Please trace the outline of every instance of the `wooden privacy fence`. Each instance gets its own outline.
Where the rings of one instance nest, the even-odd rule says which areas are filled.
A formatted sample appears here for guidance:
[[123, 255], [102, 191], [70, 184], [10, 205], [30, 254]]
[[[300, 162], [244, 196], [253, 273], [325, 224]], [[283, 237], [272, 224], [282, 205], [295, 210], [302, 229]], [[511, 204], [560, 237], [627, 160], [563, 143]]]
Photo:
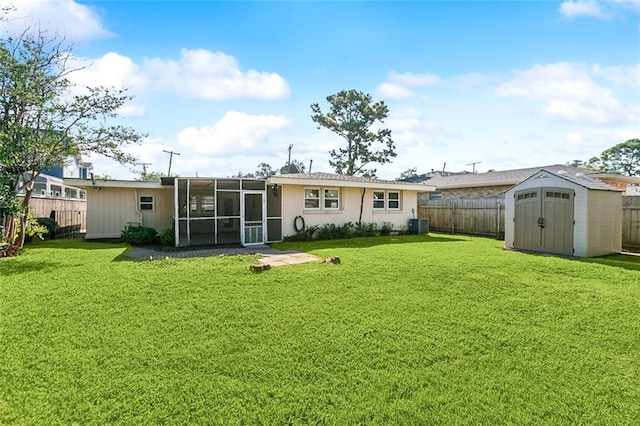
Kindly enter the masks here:
[[43, 217], [49, 217], [55, 220], [60, 227], [56, 233], [56, 238], [78, 238], [86, 232], [86, 200], [76, 199], [69, 199], [54, 197], [38, 197], [34, 196], [31, 200], [31, 206], [32, 216], [36, 218]]
[[623, 215], [622, 222], [623, 226], [622, 233], [623, 234], [622, 239], [623, 247], [634, 250], [635, 251], [640, 250], [640, 196], [630, 196], [628, 197], [623, 197]]
[[474, 198], [472, 199], [442, 200], [430, 200], [418, 208], [418, 219], [429, 219], [429, 227], [431, 231], [455, 234], [468, 234], [504, 238], [504, 198]]
[[[441, 200], [428, 200], [418, 210], [418, 219], [429, 219], [429, 227], [431, 231], [455, 234], [465, 234], [486, 236], [504, 239], [504, 198], [475, 198], [473, 199]], [[636, 250], [640, 249], [640, 196], [623, 197], [622, 218], [622, 243], [624, 248]]]

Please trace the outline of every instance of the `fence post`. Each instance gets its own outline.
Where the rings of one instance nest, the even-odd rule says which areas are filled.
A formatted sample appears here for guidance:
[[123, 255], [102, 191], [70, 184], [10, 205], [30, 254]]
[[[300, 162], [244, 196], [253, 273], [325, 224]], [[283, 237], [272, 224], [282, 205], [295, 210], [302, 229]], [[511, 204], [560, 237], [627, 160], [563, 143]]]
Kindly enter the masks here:
[[451, 222], [452, 230], [452, 234], [455, 235], [455, 211], [456, 205], [455, 201], [452, 201], [451, 216]]

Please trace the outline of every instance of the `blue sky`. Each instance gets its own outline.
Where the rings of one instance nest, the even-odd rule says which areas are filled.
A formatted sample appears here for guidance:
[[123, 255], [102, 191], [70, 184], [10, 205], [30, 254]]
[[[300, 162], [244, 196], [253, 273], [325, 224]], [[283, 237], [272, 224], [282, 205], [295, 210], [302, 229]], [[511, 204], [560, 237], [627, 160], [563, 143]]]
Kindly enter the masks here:
[[[73, 40], [77, 64], [90, 66], [71, 75], [75, 83], [127, 87], [136, 98], [121, 113], [124, 123], [150, 135], [142, 145], [131, 149], [153, 171], [167, 172], [169, 157], [163, 150], [172, 150], [182, 154], [173, 158], [172, 171], [182, 176], [224, 176], [255, 170], [262, 161], [280, 168], [286, 161], [288, 144], [293, 144], [292, 157], [319, 171], [331, 172], [327, 152], [343, 143], [338, 136], [316, 127], [310, 118], [310, 103], [319, 102], [326, 111], [325, 97], [342, 89], [358, 89], [388, 103], [390, 115], [383, 125], [391, 130], [399, 153], [393, 163], [378, 167], [378, 177], [392, 179], [408, 168], [417, 167], [420, 173], [444, 167], [449, 171], [471, 170], [482, 171], [539, 166], [589, 158], [618, 143], [640, 136], [640, 1], [620, 0], [517, 1], [287, 2], [0, 0], [0, 4], [13, 3], [17, 9], [1, 30], [14, 32], [33, 22]], [[98, 157], [91, 157], [97, 174], [128, 180], [136, 175], [127, 168]]]

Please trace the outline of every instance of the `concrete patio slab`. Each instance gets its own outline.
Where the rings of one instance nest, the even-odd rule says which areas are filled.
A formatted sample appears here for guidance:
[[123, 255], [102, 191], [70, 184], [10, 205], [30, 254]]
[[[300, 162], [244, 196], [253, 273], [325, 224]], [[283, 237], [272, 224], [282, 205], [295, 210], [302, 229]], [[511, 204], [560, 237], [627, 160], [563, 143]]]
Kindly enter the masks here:
[[263, 257], [259, 259], [259, 263], [265, 265], [274, 266], [282, 266], [302, 264], [302, 263], [319, 262], [321, 259], [315, 256], [304, 253], [283, 253], [281, 254], [270, 254], [262, 255]]

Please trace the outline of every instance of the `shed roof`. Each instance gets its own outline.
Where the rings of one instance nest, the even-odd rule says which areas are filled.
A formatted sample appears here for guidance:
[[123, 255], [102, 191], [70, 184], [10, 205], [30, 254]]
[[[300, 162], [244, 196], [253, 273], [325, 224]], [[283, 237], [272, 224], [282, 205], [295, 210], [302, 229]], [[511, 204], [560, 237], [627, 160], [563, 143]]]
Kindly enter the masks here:
[[573, 175], [569, 174], [564, 169], [557, 172], [545, 169], [541, 169], [512, 187], [511, 189], [523, 182], [549, 174], [591, 190], [602, 190], [609, 191], [624, 192], [622, 189], [609, 185], [597, 179], [579, 172]]

